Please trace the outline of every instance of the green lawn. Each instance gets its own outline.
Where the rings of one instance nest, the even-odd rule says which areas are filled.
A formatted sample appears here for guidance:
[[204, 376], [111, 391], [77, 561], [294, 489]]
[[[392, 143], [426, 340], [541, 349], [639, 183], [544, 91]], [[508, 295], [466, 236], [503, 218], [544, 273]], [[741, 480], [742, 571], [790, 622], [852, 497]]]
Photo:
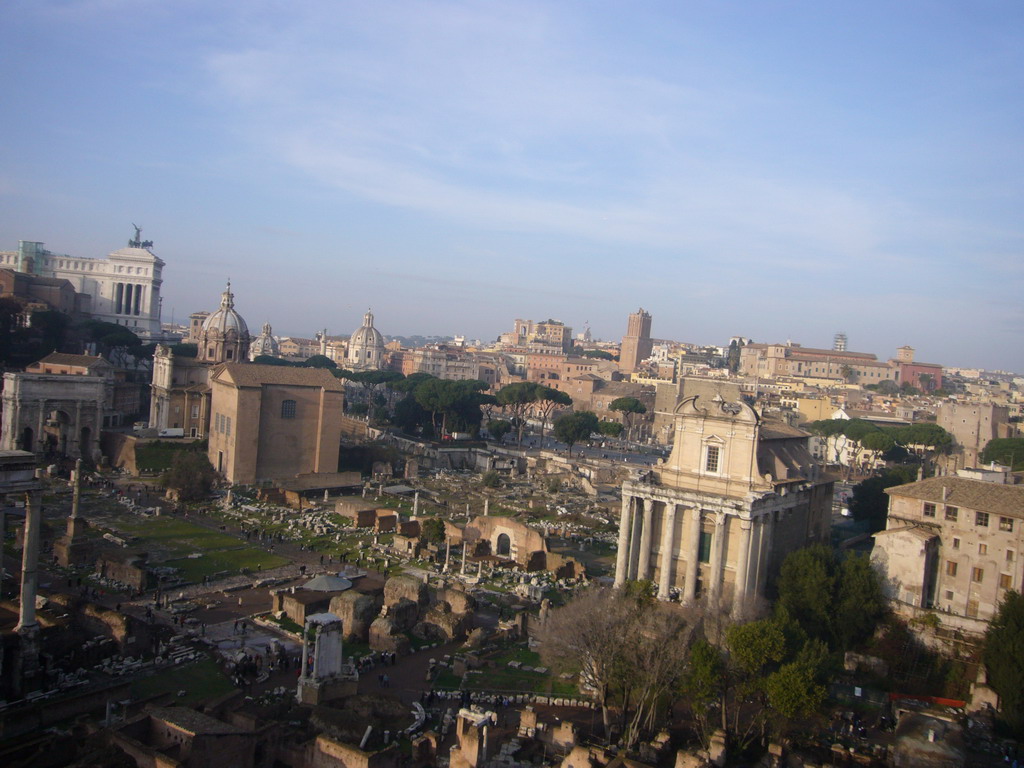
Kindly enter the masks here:
[[[233, 536], [184, 521], [167, 517], [158, 517], [142, 520], [118, 521], [117, 528], [138, 538], [138, 545], [144, 546], [148, 542], [170, 558], [160, 563], [156, 558], [157, 552], [151, 552], [152, 562], [181, 569], [184, 580], [192, 582], [201, 581], [204, 576], [210, 576], [222, 572], [237, 573], [243, 571], [257, 572], [274, 568], [289, 563], [288, 559], [242, 543]], [[187, 554], [202, 553], [200, 558], [187, 558]]]
[[[223, 695], [233, 690], [234, 686], [221, 672], [214, 661], [209, 658], [198, 662], [164, 670], [149, 677], [138, 680], [132, 684], [132, 695], [137, 698], [145, 698], [169, 693], [174, 696], [174, 703], [184, 706], [193, 706], [202, 701]], [[177, 693], [183, 690], [187, 693], [183, 696], [177, 698]]]

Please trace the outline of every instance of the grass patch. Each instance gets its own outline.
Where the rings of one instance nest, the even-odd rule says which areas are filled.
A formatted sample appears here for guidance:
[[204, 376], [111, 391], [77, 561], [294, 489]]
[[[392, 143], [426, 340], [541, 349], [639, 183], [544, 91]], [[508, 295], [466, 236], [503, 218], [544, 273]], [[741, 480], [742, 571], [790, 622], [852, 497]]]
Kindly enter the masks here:
[[459, 689], [463, 679], [447, 669], [443, 669], [434, 681], [434, 687], [438, 689], [449, 690], [455, 690]]
[[235, 549], [207, 552], [198, 558], [182, 558], [164, 561], [161, 565], [180, 569], [182, 578], [189, 582], [200, 582], [205, 577], [224, 572], [234, 573], [249, 572], [254, 573], [284, 565], [290, 562], [287, 558], [247, 547]]
[[291, 632], [297, 635], [301, 636], [302, 628], [299, 624], [295, 622], [286, 616], [279, 619], [274, 616], [272, 612], [262, 616], [263, 619], [276, 625], [285, 631]]
[[197, 452], [205, 450], [205, 442], [197, 442], [178, 444], [160, 441], [149, 443], [137, 444], [135, 449], [136, 465], [140, 472], [162, 472], [169, 469], [175, 455], [180, 452], [185, 451]]
[[[167, 517], [155, 517], [142, 520], [119, 520], [116, 526], [118, 530], [136, 537], [140, 546], [151, 545], [169, 558], [161, 563], [157, 557], [152, 558], [154, 563], [180, 569], [186, 581], [197, 582], [208, 576], [223, 572], [236, 573], [245, 571], [254, 572], [271, 569], [289, 563], [289, 559], [242, 543], [231, 535], [181, 520]], [[185, 555], [201, 552], [200, 558], [189, 558]]]
[[[144, 679], [137, 680], [132, 686], [132, 695], [137, 698], [146, 698], [167, 694], [174, 696], [174, 703], [185, 706], [193, 706], [205, 700], [221, 696], [234, 690], [234, 686], [223, 674], [213, 660], [206, 659], [195, 663], [164, 670]], [[187, 692], [180, 699], [176, 693], [183, 690]]]
[[493, 660], [500, 665], [504, 665], [511, 661], [516, 661], [529, 666], [538, 666], [540, 662], [540, 655], [536, 652], [524, 647], [510, 649], [488, 658]]
[[485, 670], [477, 674], [467, 675], [465, 682], [465, 688], [472, 690], [489, 690], [542, 693], [547, 691], [550, 679], [547, 675], [519, 670], [498, 668]]

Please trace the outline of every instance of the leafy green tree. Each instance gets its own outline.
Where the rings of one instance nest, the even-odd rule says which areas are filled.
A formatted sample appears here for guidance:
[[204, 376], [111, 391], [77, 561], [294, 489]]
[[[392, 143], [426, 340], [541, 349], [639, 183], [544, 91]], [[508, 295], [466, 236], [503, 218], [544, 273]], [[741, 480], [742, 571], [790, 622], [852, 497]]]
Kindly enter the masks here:
[[71, 321], [69, 315], [53, 310], [38, 310], [31, 313], [30, 325], [32, 332], [32, 336], [36, 341], [36, 354], [40, 358], [52, 352], [64, 350], [67, 343]]
[[555, 409], [560, 407], [564, 408], [572, 405], [572, 398], [565, 392], [546, 386], [538, 386], [536, 392], [539, 409], [541, 416], [541, 438], [543, 438], [547, 422], [550, 418], [552, 413]]
[[1024, 469], [1024, 438], [996, 438], [989, 441], [982, 452], [981, 458], [984, 463], [995, 462], [1005, 466], [1009, 466], [1015, 470]]
[[390, 382], [388, 386], [397, 392], [408, 394], [414, 392], [417, 386], [424, 381], [434, 378], [431, 374], [424, 372], [415, 372], [403, 378]]
[[884, 474], [867, 478], [853, 487], [850, 509], [852, 516], [859, 521], [869, 521], [871, 533], [882, 530], [886, 527], [889, 498], [885, 492], [886, 488], [913, 482], [916, 476], [914, 468], [896, 467], [887, 470]]
[[[785, 629], [786, 622], [794, 622], [811, 642], [819, 641], [836, 650], [846, 651], [870, 638], [886, 609], [879, 578], [865, 556], [851, 555], [839, 563], [831, 549], [824, 545], [815, 545], [789, 553], [783, 562], [777, 586], [778, 598], [775, 608], [775, 617]], [[790, 645], [807, 646], [806, 641]]]
[[733, 339], [730, 343], [729, 349], [727, 355], [727, 366], [729, 371], [734, 374], [738, 373], [740, 366], [741, 354], [741, 350], [744, 345]]
[[440, 518], [432, 517], [421, 520], [420, 527], [420, 537], [427, 542], [436, 545], [442, 544], [446, 539], [446, 532], [444, 523]]
[[473, 380], [454, 381], [432, 378], [422, 381], [415, 389], [413, 394], [418, 403], [431, 414], [431, 421], [436, 432], [443, 436], [450, 431], [476, 431], [482, 420], [480, 405], [482, 393], [488, 387], [484, 382]]
[[815, 545], [789, 553], [783, 562], [777, 583], [778, 595], [777, 605], [786, 610], [787, 614], [801, 626], [808, 636], [831, 643], [833, 638], [832, 603], [836, 579], [836, 563], [831, 550], [824, 545]]
[[632, 435], [633, 416], [648, 412], [646, 406], [635, 397], [626, 396], [615, 399], [608, 406], [610, 410], [622, 413], [626, 423], [627, 437]]
[[423, 408], [412, 394], [408, 394], [396, 404], [392, 418], [393, 423], [407, 434], [414, 435], [423, 430], [429, 430], [429, 434], [423, 435], [430, 438], [434, 434], [432, 425], [431, 414]]
[[176, 492], [179, 500], [184, 502], [197, 501], [207, 498], [212, 490], [217, 475], [205, 453], [199, 451], [183, 450], [177, 452], [173, 457], [170, 468], [161, 478], [163, 486]]
[[892, 449], [895, 445], [895, 441], [890, 435], [883, 431], [879, 431], [867, 433], [864, 437], [861, 442], [865, 449], [881, 454], [885, 453]]
[[554, 436], [561, 442], [566, 443], [569, 457], [574, 445], [583, 440], [589, 439], [591, 434], [598, 431], [599, 423], [596, 415], [588, 411], [578, 411], [559, 417], [554, 423]]
[[[181, 357], [194, 358], [198, 357], [198, 345], [191, 343], [179, 343], [171, 346], [171, 352], [177, 357]], [[279, 358], [269, 358], [275, 360], [279, 360]]]
[[698, 728], [698, 733], [705, 748], [709, 747], [711, 737], [717, 726], [712, 719], [715, 706], [721, 704], [726, 696], [725, 683], [725, 661], [721, 652], [703, 637], [693, 643], [688, 664], [681, 679], [681, 691], [690, 708]]
[[511, 421], [516, 426], [518, 437], [518, 446], [522, 444], [523, 433], [525, 428], [527, 411], [538, 399], [538, 385], [533, 382], [518, 382], [507, 385], [497, 392], [496, 396], [497, 402], [511, 417]]
[[333, 369], [337, 368], [337, 363], [326, 356], [321, 354], [317, 354], [308, 358], [302, 363], [302, 367], [315, 368]]
[[501, 442], [504, 436], [512, 430], [512, 424], [506, 420], [492, 420], [487, 423], [487, 430], [497, 442]]
[[580, 356], [587, 358], [606, 360], [611, 361], [615, 359], [611, 353], [603, 350], [585, 350], [580, 353]]
[[783, 723], [788, 723], [798, 718], [807, 717], [818, 711], [825, 699], [826, 689], [816, 681], [813, 668], [799, 662], [792, 662], [782, 666], [779, 670], [768, 676], [764, 683], [764, 688], [770, 710]]
[[623, 424], [613, 421], [601, 420], [598, 425], [600, 434], [610, 437], [615, 438], [620, 436], [624, 429]]
[[839, 649], [849, 650], [870, 639], [886, 610], [886, 604], [878, 574], [872, 567], [867, 555], [852, 553], [842, 561], [839, 569], [834, 600], [834, 623], [833, 632]]
[[1024, 597], [1018, 591], [1010, 590], [1005, 595], [986, 633], [983, 655], [988, 681], [1000, 698], [1000, 714], [1018, 739], [1024, 738]]

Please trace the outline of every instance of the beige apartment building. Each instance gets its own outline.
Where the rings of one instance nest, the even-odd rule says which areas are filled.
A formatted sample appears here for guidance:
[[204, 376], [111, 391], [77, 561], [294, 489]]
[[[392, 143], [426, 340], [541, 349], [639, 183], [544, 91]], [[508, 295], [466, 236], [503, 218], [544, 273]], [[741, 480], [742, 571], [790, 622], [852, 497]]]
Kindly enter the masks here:
[[743, 375], [770, 378], [785, 376], [851, 381], [862, 384], [876, 384], [886, 380], [896, 381], [898, 367], [877, 360], [875, 354], [811, 348], [792, 343], [782, 344], [762, 344], [752, 343], [741, 348], [739, 372]]
[[990, 621], [1007, 590], [1021, 591], [1024, 586], [1021, 557], [1024, 552], [1024, 485], [1009, 485], [1013, 478], [1009, 471], [961, 470], [958, 476], [941, 476], [887, 489], [890, 499], [887, 529], [876, 534], [872, 562], [882, 575], [886, 592], [897, 611], [912, 616], [924, 609], [934, 609], [943, 623], [978, 632], [984, 631], [982, 622]]
[[700, 600], [723, 605], [740, 616], [754, 599], [762, 598], [788, 552], [828, 540], [833, 482], [819, 480], [817, 468], [808, 450], [808, 434], [784, 425], [766, 422], [743, 401], [697, 396], [686, 399], [675, 408], [675, 434], [671, 456], [646, 474], [623, 484], [615, 583], [620, 586], [627, 580], [651, 579], [660, 599], [669, 599], [677, 592], [685, 605]]
[[328, 371], [323, 369], [270, 366], [248, 363], [220, 365], [211, 375], [211, 414], [208, 456], [215, 469], [231, 483], [248, 484], [291, 478], [301, 474], [337, 472], [344, 400], [344, 385]]

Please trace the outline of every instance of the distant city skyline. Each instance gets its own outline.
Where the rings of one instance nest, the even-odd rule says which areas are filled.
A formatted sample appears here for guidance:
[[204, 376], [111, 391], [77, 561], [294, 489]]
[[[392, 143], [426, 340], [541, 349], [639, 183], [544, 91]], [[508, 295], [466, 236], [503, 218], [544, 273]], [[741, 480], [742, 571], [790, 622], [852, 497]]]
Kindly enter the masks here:
[[5, 30], [0, 97], [8, 107], [0, 153], [0, 250], [16, 249], [18, 240], [40, 240], [52, 251], [99, 258], [127, 243], [135, 221], [165, 262], [163, 320], [183, 322], [192, 311], [213, 310], [229, 276], [240, 312], [254, 329], [269, 320], [278, 334], [310, 337], [325, 325], [333, 336], [354, 332], [369, 305], [385, 335], [458, 335], [491, 341], [519, 318], [558, 320], [607, 340], [621, 340], [629, 313], [641, 305], [653, 315], [652, 337], [723, 346], [733, 336], [830, 348], [836, 331], [846, 331], [850, 349], [888, 358], [909, 344], [925, 362], [1024, 372], [1024, 176], [1021, 31], [1024, 11], [1020, 4], [926, 3], [644, 3], [423, 2], [414, 5], [349, 2], [154, 3], [143, 0], [45, 0], [0, 7]]

